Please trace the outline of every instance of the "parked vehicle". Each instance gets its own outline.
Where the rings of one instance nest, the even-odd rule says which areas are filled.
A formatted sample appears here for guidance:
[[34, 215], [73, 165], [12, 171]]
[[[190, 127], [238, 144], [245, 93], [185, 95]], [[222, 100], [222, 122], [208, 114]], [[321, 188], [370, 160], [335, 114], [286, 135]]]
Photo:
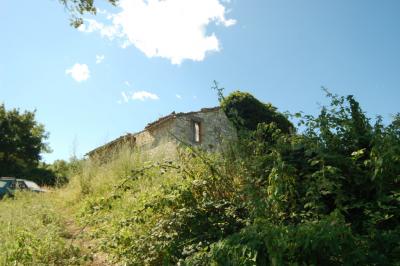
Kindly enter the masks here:
[[37, 192], [37, 193], [41, 192], [45, 192], [47, 191], [43, 189], [34, 182], [29, 180], [22, 179], [18, 179], [13, 177], [0, 177], [0, 199], [7, 195], [12, 197], [13, 196], [14, 196], [16, 190], [25, 191]]
[[16, 184], [16, 179], [11, 177], [1, 177], [0, 180], [0, 199], [7, 195], [12, 197], [14, 195]]
[[47, 191], [43, 189], [34, 182], [29, 180], [21, 179], [16, 179], [16, 188], [20, 190], [28, 190], [34, 192], [47, 192]]

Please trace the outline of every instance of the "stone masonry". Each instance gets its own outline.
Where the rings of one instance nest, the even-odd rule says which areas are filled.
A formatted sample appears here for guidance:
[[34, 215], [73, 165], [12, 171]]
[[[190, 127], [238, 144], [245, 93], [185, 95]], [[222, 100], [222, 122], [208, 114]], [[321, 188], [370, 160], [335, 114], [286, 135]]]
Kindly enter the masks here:
[[137, 148], [140, 152], [148, 156], [167, 159], [176, 156], [178, 145], [188, 145], [197, 146], [208, 151], [218, 151], [222, 146], [224, 142], [236, 138], [236, 132], [233, 126], [224, 113], [218, 106], [214, 108], [204, 108], [199, 111], [186, 113], [172, 113], [153, 122], [148, 124], [143, 131], [132, 134], [127, 134], [91, 151], [87, 155], [91, 158], [98, 156], [104, 156], [110, 151], [126, 146]]

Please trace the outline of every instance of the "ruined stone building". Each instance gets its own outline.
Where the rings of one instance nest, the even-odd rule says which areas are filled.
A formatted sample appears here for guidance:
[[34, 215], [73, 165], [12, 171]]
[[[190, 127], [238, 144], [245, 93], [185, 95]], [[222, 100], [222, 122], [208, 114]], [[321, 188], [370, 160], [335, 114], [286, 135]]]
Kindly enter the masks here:
[[217, 151], [225, 141], [236, 138], [236, 132], [233, 126], [224, 113], [218, 106], [213, 108], [204, 108], [199, 111], [184, 113], [172, 113], [157, 120], [147, 125], [144, 130], [136, 133], [129, 133], [91, 151], [87, 155], [91, 158], [98, 156], [107, 156], [108, 152], [128, 146], [137, 148], [140, 153], [141, 152], [149, 156], [156, 156], [159, 158], [171, 158], [176, 155], [178, 145], [188, 145], [197, 146], [209, 151]]

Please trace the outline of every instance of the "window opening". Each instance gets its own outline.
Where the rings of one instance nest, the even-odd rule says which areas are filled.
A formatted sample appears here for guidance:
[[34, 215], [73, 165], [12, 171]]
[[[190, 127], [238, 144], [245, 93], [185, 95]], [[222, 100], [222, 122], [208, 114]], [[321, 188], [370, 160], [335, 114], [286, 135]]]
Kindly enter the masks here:
[[199, 143], [200, 143], [201, 139], [200, 138], [200, 122], [196, 122], [195, 120], [194, 125], [194, 142]]

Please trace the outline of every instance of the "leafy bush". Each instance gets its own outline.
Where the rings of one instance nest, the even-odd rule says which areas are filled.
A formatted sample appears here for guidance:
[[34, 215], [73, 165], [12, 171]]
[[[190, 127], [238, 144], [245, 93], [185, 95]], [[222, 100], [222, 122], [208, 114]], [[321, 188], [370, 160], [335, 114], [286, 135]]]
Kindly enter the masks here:
[[282, 114], [278, 112], [276, 108], [271, 103], [265, 104], [261, 102], [249, 93], [235, 91], [221, 101], [221, 106], [227, 116], [239, 130], [243, 128], [254, 131], [259, 123], [275, 123], [282, 132], [286, 133], [290, 133], [294, 128], [291, 122]]
[[223, 240], [211, 245], [210, 250], [206, 252], [201, 252], [185, 260], [187, 265], [303, 265], [353, 265], [366, 262], [360, 251], [357, 239], [353, 236], [349, 227], [337, 213], [333, 214], [317, 222], [311, 223], [304, 223], [297, 226], [291, 225], [274, 225], [270, 221], [262, 220], [258, 220], [253, 224], [245, 228], [238, 233], [232, 235]]

